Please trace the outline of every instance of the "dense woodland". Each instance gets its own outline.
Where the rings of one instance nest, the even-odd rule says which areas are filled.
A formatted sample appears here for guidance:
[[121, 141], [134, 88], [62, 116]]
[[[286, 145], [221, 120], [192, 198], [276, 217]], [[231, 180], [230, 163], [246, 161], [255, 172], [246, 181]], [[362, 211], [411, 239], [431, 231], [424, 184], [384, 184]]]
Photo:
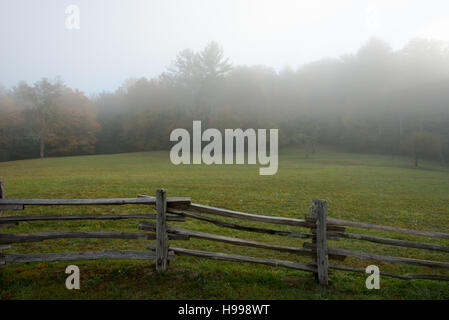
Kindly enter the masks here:
[[10, 89], [0, 88], [0, 161], [52, 156], [130, 152], [169, 149], [173, 143], [169, 141], [170, 132], [176, 128], [191, 129], [193, 120], [202, 120], [203, 128], [279, 128], [279, 147], [298, 146], [303, 148], [306, 156], [314, 152], [317, 145], [331, 146], [350, 152], [380, 153], [393, 155], [408, 154], [418, 166], [419, 159], [431, 159], [449, 164], [449, 47], [446, 43], [422, 39], [412, 40], [401, 49], [395, 50], [382, 40], [373, 37], [354, 54], [348, 54], [336, 59], [324, 59], [306, 64], [297, 69], [286, 68], [278, 72], [266, 66], [244, 66], [232, 65], [219, 45], [213, 41], [198, 53], [188, 49], [179, 53], [164, 73], [154, 78], [127, 79], [115, 92], [105, 92], [88, 98], [80, 91], [69, 88], [59, 79], [44, 79], [32, 85], [22, 82]]

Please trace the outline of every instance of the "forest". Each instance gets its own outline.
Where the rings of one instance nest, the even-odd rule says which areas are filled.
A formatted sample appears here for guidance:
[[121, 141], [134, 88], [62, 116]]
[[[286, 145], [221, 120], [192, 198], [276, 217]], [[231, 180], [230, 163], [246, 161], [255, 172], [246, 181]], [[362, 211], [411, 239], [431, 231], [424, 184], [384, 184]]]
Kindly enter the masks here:
[[55, 156], [120, 153], [142, 151], [167, 150], [174, 144], [169, 138], [171, 131], [177, 128], [191, 129], [193, 120], [201, 120], [204, 127], [222, 129], [228, 128], [252, 128], [279, 129], [279, 147], [302, 147], [306, 157], [315, 152], [316, 146], [326, 146], [352, 152], [410, 156], [417, 167], [420, 159], [430, 159], [446, 165], [449, 161], [449, 47], [447, 43], [426, 39], [412, 39], [403, 48], [395, 49], [380, 38], [371, 38], [354, 53], [307, 63], [295, 69], [289, 67], [279, 70], [260, 65], [234, 65], [218, 43], [210, 42], [200, 53], [187, 49], [179, 52], [165, 72], [156, 77], [127, 79], [115, 92], [103, 92], [89, 96], [64, 84], [63, 79], [43, 79], [33, 84], [22, 82], [11, 88], [0, 87], [0, 161]]

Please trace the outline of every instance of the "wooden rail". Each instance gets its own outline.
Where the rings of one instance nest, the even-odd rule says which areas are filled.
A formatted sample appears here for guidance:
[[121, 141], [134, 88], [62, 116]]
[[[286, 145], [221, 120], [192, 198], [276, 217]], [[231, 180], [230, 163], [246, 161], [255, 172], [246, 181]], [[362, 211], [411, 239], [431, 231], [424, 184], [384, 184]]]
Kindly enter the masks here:
[[24, 210], [24, 206], [22, 205], [0, 205], [0, 210]]
[[[449, 262], [418, 259], [407, 257], [389, 256], [329, 246], [328, 241], [344, 239], [369, 242], [384, 245], [428, 250], [449, 253], [449, 247], [445, 245], [397, 239], [364, 234], [347, 232], [346, 228], [359, 228], [444, 239], [449, 239], [449, 233], [416, 230], [329, 218], [326, 200], [314, 200], [309, 213], [302, 219], [261, 215], [248, 213], [192, 203], [188, 197], [167, 197], [166, 189], [158, 189], [155, 196], [140, 195], [136, 198], [90, 199], [4, 199], [4, 185], [0, 182], [0, 210], [23, 210], [26, 206], [121, 205], [146, 205], [156, 209], [156, 214], [145, 213], [49, 215], [29, 216], [25, 215], [0, 217], [0, 227], [15, 225], [22, 222], [49, 221], [106, 220], [136, 219], [155, 220], [155, 222], [143, 221], [139, 222], [139, 228], [145, 232], [45, 232], [29, 234], [7, 233], [0, 233], [0, 266], [11, 262], [60, 261], [102, 259], [139, 259], [155, 261], [156, 271], [161, 273], [166, 271], [170, 260], [177, 255], [191, 256], [210, 259], [260, 264], [290, 268], [313, 273], [320, 285], [327, 285], [329, 281], [329, 270], [364, 273], [365, 269], [344, 265], [329, 264], [329, 260], [343, 261], [348, 257], [446, 270], [449, 270]], [[147, 244], [148, 251], [130, 251], [110, 250], [83, 252], [28, 254], [5, 253], [1, 251], [12, 248], [10, 244], [71, 238], [84, 239], [106, 239], [155, 240], [155, 244]], [[170, 246], [169, 241], [186, 240], [194, 238], [237, 245], [291, 253], [312, 258], [309, 263], [303, 264], [295, 262], [181, 248]], [[168, 225], [167, 222], [183, 222], [187, 219], [193, 219], [229, 229], [302, 239], [306, 241], [296, 246], [287, 246], [267, 243], [186, 229]], [[238, 223], [220, 220], [210, 215], [234, 219], [304, 228], [309, 228], [308, 232], [278, 230], [264, 227], [246, 226]], [[381, 275], [405, 280], [424, 279], [449, 281], [449, 276], [438, 274], [409, 274], [401, 275], [382, 271]]]
[[[13, 223], [24, 222], [45, 221], [84, 220], [110, 220], [133, 219], [152, 219], [154, 220], [158, 217], [154, 214], [85, 214], [83, 215], [56, 215], [34, 216], [23, 216], [1, 217], [0, 220], [0, 225]], [[167, 216], [167, 221], [185, 221], [184, 217], [171, 216]]]
[[[259, 242], [224, 236], [189, 230], [178, 228], [172, 227], [168, 227], [166, 230], [168, 234], [181, 235], [189, 237], [221, 242], [244, 246], [260, 248], [295, 253], [301, 255], [310, 256], [313, 254], [311, 250], [304, 249], [263, 243]], [[152, 223], [143, 222], [138, 225], [143, 230], [154, 231], [157, 229], [157, 225]]]
[[[316, 268], [310, 266], [289, 261], [276, 260], [243, 256], [238, 255], [221, 253], [204, 251], [195, 250], [180, 248], [170, 247], [169, 250], [174, 253], [180, 255], [184, 255], [205, 258], [217, 260], [252, 263], [261, 264], [277, 267], [279, 266], [304, 271], [312, 272], [316, 272]], [[154, 249], [154, 246], [150, 245], [147, 247], [150, 249]]]
[[[338, 248], [328, 247], [328, 253], [336, 255], [356, 257], [354, 258], [366, 259], [394, 263], [405, 264], [417, 266], [438, 268], [449, 269], [449, 263], [436, 261], [423, 260], [410, 258], [400, 257], [387, 256], [362, 252], [354, 251], [343, 249]], [[314, 249], [316, 248], [316, 244], [304, 243], [304, 248]]]
[[[0, 200], [0, 205], [17, 205], [21, 206], [34, 205], [38, 206], [73, 205], [116, 205], [139, 204], [156, 204], [156, 200], [153, 198], [149, 198], [139, 197], [137, 198], [124, 198], [102, 199], [4, 199]], [[190, 204], [190, 198], [176, 198], [166, 198], [167, 203], [175, 204], [180, 205], [186, 205]]]
[[[449, 281], [449, 276], [442, 275], [436, 274], [410, 274], [400, 275], [392, 273], [380, 271], [380, 275], [404, 280], [422, 279], [429, 280], [438, 280]], [[366, 270], [361, 268], [357, 268], [348, 266], [334, 265], [330, 264], [329, 269], [344, 271], [354, 272], [366, 274]]]
[[223, 221], [207, 217], [192, 213], [186, 210], [179, 210], [168, 208], [166, 212], [178, 215], [184, 217], [192, 218], [197, 220], [209, 222], [215, 225], [222, 227], [251, 232], [271, 234], [271, 235], [275, 235], [291, 237], [306, 239], [315, 237], [314, 235], [305, 233], [276, 230], [272, 229], [251, 227]]
[[289, 218], [269, 216], [250, 214], [246, 213], [208, 206], [196, 204], [191, 204], [187, 207], [193, 211], [212, 214], [227, 217], [242, 219], [250, 221], [264, 222], [269, 223], [285, 225], [297, 226], [304, 227], [308, 227], [309, 224], [304, 220], [300, 219]]
[[[364, 269], [329, 264], [328, 259], [343, 259], [348, 256], [363, 259], [425, 267], [444, 269], [449, 269], [449, 263], [445, 262], [425, 260], [403, 257], [395, 257], [331, 247], [327, 247], [327, 240], [337, 240], [341, 238], [366, 241], [387, 245], [445, 252], [449, 252], [449, 247], [442, 245], [380, 237], [345, 232], [345, 227], [353, 227], [373, 229], [421, 236], [441, 238], [445, 239], [449, 237], [448, 233], [406, 229], [328, 218], [326, 202], [322, 200], [314, 200], [311, 212], [304, 220], [300, 219], [273, 217], [249, 214], [225, 209], [199, 205], [194, 203], [180, 209], [168, 208], [166, 212], [212, 223], [218, 226], [240, 230], [307, 239], [312, 239], [311, 243], [304, 243], [303, 247], [312, 251], [303, 252], [291, 247], [284, 247], [235, 238], [220, 236], [196, 231], [167, 227], [168, 234], [183, 234], [191, 237], [261, 248], [294, 252], [301, 255], [308, 255], [312, 252], [312, 261], [309, 265], [314, 267], [317, 280], [320, 284], [327, 285], [329, 269], [358, 272], [365, 271]], [[310, 228], [311, 233], [289, 232], [264, 228], [250, 227], [206, 217], [200, 214], [210, 214], [251, 221], [264, 222]], [[381, 275], [407, 280], [417, 279], [448, 280], [449, 276], [426, 274], [415, 274], [399, 275], [387, 272], [381, 272]], [[197, 252], [189, 252], [189, 249], [175, 248], [179, 252], [184, 252], [201, 257], [214, 258], [215, 254], [223, 257], [223, 253]], [[144, 222], [140, 224], [153, 231], [152, 223]], [[245, 257], [246, 261], [251, 261], [252, 257]]]
[[[150, 251], [136, 251], [106, 250], [103, 251], [74, 252], [38, 254], [3, 254], [2, 258], [4, 262], [11, 263], [36, 262], [68, 261], [81, 260], [112, 259], [127, 259], [150, 260], [155, 260], [155, 254]], [[167, 258], [174, 259], [174, 255], [172, 254]]]
[[[11, 263], [46, 261], [60, 261], [106, 259], [132, 259], [157, 260], [157, 254], [147, 251], [136, 251], [106, 250], [100, 251], [33, 254], [5, 253], [1, 251], [10, 249], [12, 244], [61, 239], [114, 239], [137, 240], [158, 240], [158, 233], [105, 232], [45, 232], [28, 234], [12, 233], [0, 233], [0, 266]], [[149, 197], [100, 199], [5, 199], [4, 185], [0, 180], [0, 216], [2, 214], [1, 210], [24, 210], [26, 206], [68, 206], [91, 205], [155, 205], [159, 207], [158, 199]], [[124, 214], [86, 214], [64, 215], [16, 216], [0, 217], [0, 227], [12, 226], [22, 222], [51, 221], [105, 220], [138, 219], [154, 219], [158, 222], [162, 211], [158, 210], [159, 214], [138, 214], [134, 213]], [[190, 198], [184, 197], [175, 197], [173, 198], [165, 198], [164, 202], [174, 207], [190, 204]], [[164, 233], [166, 240], [188, 240], [190, 236]], [[184, 222], [186, 217], [178, 216], [165, 216], [165, 209], [163, 209], [164, 221]], [[174, 254], [167, 251], [164, 257], [166, 263], [174, 258]]]
[[449, 239], [449, 233], [438, 232], [415, 230], [386, 226], [372, 224], [352, 221], [336, 219], [332, 218], [327, 218], [329, 225], [350, 227], [370, 229], [380, 230], [406, 234], [413, 235], [438, 238]]
[[[44, 233], [22, 234], [0, 234], [0, 244], [8, 244], [30, 242], [36, 242], [53, 239], [69, 239], [67, 238], [76, 239], [74, 238], [83, 239], [123, 239], [146, 240], [156, 240], [156, 234], [146, 233], [136, 233], [114, 232], [42, 232]], [[174, 240], [188, 240], [189, 237], [185, 235], [169, 235], [169, 239]]]
[[333, 234], [337, 237], [358, 240], [368, 241], [370, 242], [402, 247], [422, 249], [445, 252], [449, 252], [449, 247], [441, 245], [425, 243], [413, 241], [400, 240], [396, 239], [377, 237], [369, 235], [360, 234], [346, 233], [337, 232]]

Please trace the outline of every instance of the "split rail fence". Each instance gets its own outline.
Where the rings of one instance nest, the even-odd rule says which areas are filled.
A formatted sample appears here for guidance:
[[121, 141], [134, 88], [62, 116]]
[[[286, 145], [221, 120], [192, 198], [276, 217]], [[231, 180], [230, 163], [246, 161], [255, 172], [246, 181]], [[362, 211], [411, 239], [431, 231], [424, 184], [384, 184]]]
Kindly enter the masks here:
[[[418, 259], [406, 257], [388, 256], [339, 248], [328, 246], [328, 240], [348, 239], [401, 247], [421, 249], [449, 253], [449, 247], [443, 245], [381, 237], [364, 234], [347, 232], [346, 227], [375, 230], [433, 238], [449, 239], [449, 233], [415, 230], [336, 219], [327, 217], [327, 204], [325, 200], [314, 200], [309, 213], [304, 219], [300, 219], [252, 214], [191, 203], [190, 198], [169, 198], [165, 189], [158, 189], [155, 196], [140, 195], [136, 198], [96, 199], [4, 199], [4, 185], [0, 181], [0, 266], [11, 263], [105, 259], [139, 259], [155, 261], [156, 271], [162, 272], [166, 271], [169, 262], [177, 255], [184, 255], [219, 260], [261, 264], [279, 267], [284, 267], [313, 273], [320, 285], [328, 285], [330, 270], [365, 273], [365, 269], [340, 264], [348, 257], [384, 262], [449, 270], [449, 262]], [[148, 250], [143, 251], [129, 250], [111, 250], [80, 252], [21, 254], [1, 252], [16, 243], [34, 242], [64, 238], [99, 238], [149, 240], [156, 240], [155, 244], [148, 244]], [[13, 226], [23, 222], [48, 221], [97, 220], [119, 220], [122, 219], [140, 219], [139, 228], [144, 231], [139, 233], [119, 232], [48, 232], [27, 234], [1, 233], [1, 228]], [[305, 264], [296, 262], [180, 248], [170, 246], [169, 240], [187, 240], [191, 238], [222, 242], [230, 244], [286, 252], [310, 257], [311, 261]], [[14, 215], [1, 216], [1, 211], [14, 210], [24, 210], [27, 206], [131, 205], [129, 204], [156, 207], [156, 214], [96, 214], [21, 216]], [[230, 237], [169, 226], [167, 222], [184, 222], [187, 218], [211, 223], [217, 226], [251, 232], [310, 240], [304, 242], [302, 247], [292, 247]], [[217, 216], [257, 222], [304, 228], [308, 231], [296, 232], [243, 225], [218, 219], [209, 216]], [[410, 274], [400, 275], [381, 271], [381, 275], [407, 280], [418, 279], [444, 280], [449, 281], [449, 276], [441, 274]], [[338, 265], [328, 261], [341, 261]]]

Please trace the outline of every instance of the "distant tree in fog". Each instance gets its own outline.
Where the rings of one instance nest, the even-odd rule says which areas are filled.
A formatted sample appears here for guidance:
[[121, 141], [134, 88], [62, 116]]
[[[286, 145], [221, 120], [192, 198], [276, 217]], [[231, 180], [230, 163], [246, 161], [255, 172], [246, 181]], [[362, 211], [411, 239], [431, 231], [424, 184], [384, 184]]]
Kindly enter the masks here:
[[175, 60], [169, 68], [168, 66], [168, 78], [184, 85], [194, 85], [199, 86], [203, 85], [208, 81], [212, 81], [220, 78], [224, 78], [232, 68], [232, 66], [229, 62], [229, 58], [225, 58], [223, 50], [216, 42], [210, 42], [201, 52], [195, 52], [189, 49], [185, 49], [178, 54]]
[[419, 163], [419, 159], [429, 159], [433, 158], [438, 154], [439, 150], [438, 141], [435, 135], [431, 133], [423, 131], [416, 131], [411, 133], [409, 137], [405, 140], [403, 148], [413, 157], [414, 163], [414, 167], [417, 168]]
[[24, 135], [24, 121], [23, 114], [19, 107], [9, 94], [8, 96], [5, 89], [0, 96], [0, 161], [4, 161], [9, 160], [11, 156], [14, 156], [14, 151], [19, 145], [17, 139]]
[[198, 54], [199, 58], [199, 62], [200, 68], [202, 75], [205, 80], [212, 80], [225, 77], [230, 70], [231, 72], [232, 66], [229, 62], [229, 58], [225, 58], [223, 50], [217, 42], [211, 42]]
[[27, 109], [27, 113], [26, 113], [31, 136], [39, 143], [40, 156], [42, 159], [45, 155], [45, 146], [52, 129], [51, 123], [54, 123], [55, 118], [57, 115], [57, 109], [56, 100], [60, 95], [64, 87], [61, 81], [57, 79], [53, 83], [45, 78], [40, 81], [35, 83], [32, 87], [22, 81], [14, 90], [14, 93], [17, 99], [21, 101]]

